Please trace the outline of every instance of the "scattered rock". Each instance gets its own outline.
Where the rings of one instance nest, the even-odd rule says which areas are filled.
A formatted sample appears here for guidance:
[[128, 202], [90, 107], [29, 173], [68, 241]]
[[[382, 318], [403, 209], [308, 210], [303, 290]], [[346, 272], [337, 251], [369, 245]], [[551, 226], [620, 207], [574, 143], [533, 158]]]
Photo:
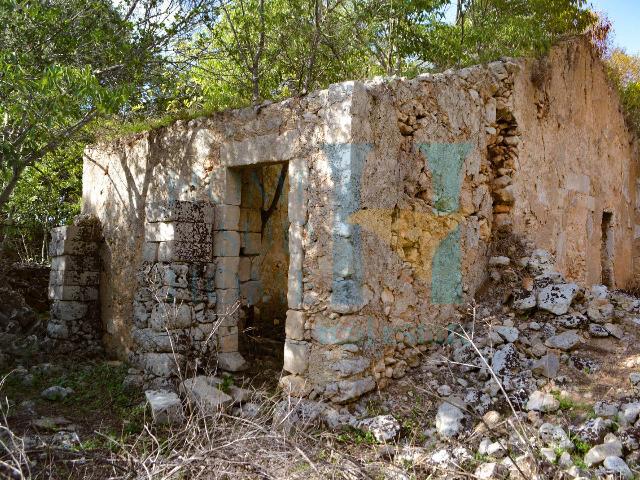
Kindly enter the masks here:
[[618, 413], [618, 405], [604, 401], [599, 401], [594, 404], [594, 413], [599, 417], [611, 419], [615, 418]]
[[59, 430], [63, 428], [67, 430], [71, 430], [71, 422], [67, 419], [63, 417], [49, 417], [45, 416], [32, 420], [31, 424], [38, 429], [45, 430], [55, 431]]
[[574, 450], [574, 446], [567, 434], [562, 427], [549, 423], [545, 423], [539, 427], [539, 434], [541, 439], [545, 445], [555, 448], [561, 448], [570, 451]]
[[560, 316], [557, 320], [558, 325], [562, 326], [563, 328], [570, 329], [578, 329], [583, 328], [587, 326], [589, 322], [587, 318], [583, 315], [579, 313], [572, 313]]
[[150, 390], [146, 390], [145, 395], [146, 399], [151, 409], [153, 421], [158, 424], [180, 424], [184, 419], [182, 404], [179, 396], [174, 392], [163, 390], [158, 391]]
[[494, 353], [492, 360], [492, 369], [496, 375], [501, 375], [518, 369], [520, 365], [519, 357], [515, 347], [513, 344], [509, 343], [503, 346]]
[[633, 402], [631, 403], [623, 404], [620, 409], [619, 422], [621, 426], [627, 426], [636, 422], [640, 413], [640, 402]]
[[51, 439], [51, 444], [65, 449], [70, 449], [76, 447], [81, 443], [78, 435], [76, 432], [64, 431], [59, 431], [54, 434]]
[[552, 395], [538, 390], [531, 394], [528, 401], [526, 405], [526, 410], [532, 411], [539, 411], [544, 413], [557, 411], [561, 403]]
[[587, 311], [587, 316], [594, 322], [599, 323], [603, 323], [607, 321], [613, 317], [614, 311], [614, 306], [605, 299], [594, 299], [589, 305]]
[[294, 428], [304, 429], [322, 423], [322, 415], [327, 407], [324, 403], [305, 399], [301, 399], [290, 397], [279, 402], [274, 409], [273, 420], [273, 427], [280, 430], [290, 431]]
[[545, 345], [550, 348], [558, 349], [564, 351], [568, 351], [576, 347], [580, 342], [581, 338], [576, 332], [572, 330], [568, 330], [560, 334], [552, 336], [545, 341]]
[[604, 327], [608, 333], [618, 339], [622, 339], [624, 337], [624, 333], [623, 329], [619, 326], [611, 323], [605, 323]]
[[574, 436], [584, 442], [590, 445], [594, 445], [602, 443], [611, 426], [611, 421], [598, 417], [598, 418], [589, 420], [584, 423], [573, 430]]
[[242, 371], [247, 369], [249, 365], [239, 352], [225, 352], [221, 353], [218, 353], [217, 359], [218, 363], [218, 367], [222, 370], [232, 372], [237, 372]]
[[370, 432], [378, 442], [383, 443], [390, 441], [396, 437], [400, 431], [400, 423], [391, 415], [381, 415], [375, 417], [364, 419], [357, 423], [357, 427], [367, 432]]
[[504, 466], [495, 462], [480, 464], [476, 469], [474, 473], [475, 478], [479, 480], [491, 480], [496, 479], [503, 478], [507, 475], [508, 471]]
[[609, 336], [609, 332], [602, 326], [598, 324], [592, 323], [590, 324], [589, 325], [589, 334], [593, 337], [600, 337], [600, 338]]
[[518, 340], [519, 334], [519, 330], [512, 326], [497, 326], [493, 328], [507, 343], [512, 343]]
[[258, 417], [260, 413], [261, 408], [259, 404], [251, 402], [247, 402], [235, 408], [233, 413], [236, 416], [247, 419], [254, 419]]
[[603, 462], [608, 457], [622, 457], [622, 444], [615, 436], [608, 434], [604, 444], [597, 445], [592, 448], [585, 454], [584, 461], [587, 466], [592, 466]]
[[561, 468], [566, 469], [570, 468], [573, 466], [573, 462], [569, 453], [565, 451], [561, 454], [559, 459], [558, 460], [558, 464]]
[[53, 386], [46, 389], [41, 392], [41, 397], [48, 400], [53, 401], [58, 401], [63, 400], [75, 392], [73, 389], [67, 387], [57, 386]]
[[438, 387], [437, 392], [440, 395], [446, 397], [450, 395], [451, 395], [452, 390], [450, 389], [452, 388], [447, 385], [442, 385]]
[[453, 437], [458, 435], [462, 428], [462, 422], [464, 419], [464, 412], [455, 404], [462, 405], [462, 401], [453, 397], [449, 401], [442, 403], [439, 407], [436, 416], [436, 428], [439, 434], [443, 437]]
[[557, 315], [563, 315], [567, 313], [572, 302], [580, 289], [576, 284], [570, 283], [568, 284], [554, 284], [546, 286], [539, 291], [537, 297], [537, 306], [541, 309], [548, 311]]
[[518, 311], [526, 311], [531, 309], [535, 307], [537, 302], [535, 294], [531, 292], [524, 296], [517, 298], [513, 301], [513, 308]]
[[632, 472], [628, 466], [623, 459], [617, 456], [609, 456], [604, 459], [603, 466], [608, 470], [612, 471], [620, 477], [618, 478], [627, 479], [632, 479], [634, 476]]
[[542, 357], [535, 361], [532, 367], [532, 372], [543, 376], [550, 379], [556, 378], [558, 374], [560, 366], [560, 361], [559, 357], [556, 353], [550, 352]]
[[557, 457], [555, 450], [556, 449], [545, 447], [540, 449], [540, 452], [545, 459], [550, 463], [554, 463], [556, 461]]
[[180, 391], [192, 405], [199, 409], [202, 414], [209, 415], [215, 414], [222, 410], [233, 403], [233, 399], [228, 395], [217, 388], [219, 380], [204, 376], [196, 376], [196, 377], [184, 380], [179, 387]]

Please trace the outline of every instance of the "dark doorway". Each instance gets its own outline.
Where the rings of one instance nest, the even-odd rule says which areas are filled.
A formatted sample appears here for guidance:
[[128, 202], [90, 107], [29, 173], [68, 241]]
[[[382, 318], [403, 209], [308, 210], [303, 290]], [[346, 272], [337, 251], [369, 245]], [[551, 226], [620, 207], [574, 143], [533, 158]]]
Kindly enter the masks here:
[[614, 244], [613, 237], [613, 213], [604, 211], [602, 215], [601, 230], [601, 254], [602, 284], [608, 287], [614, 287], [613, 268], [613, 248]]

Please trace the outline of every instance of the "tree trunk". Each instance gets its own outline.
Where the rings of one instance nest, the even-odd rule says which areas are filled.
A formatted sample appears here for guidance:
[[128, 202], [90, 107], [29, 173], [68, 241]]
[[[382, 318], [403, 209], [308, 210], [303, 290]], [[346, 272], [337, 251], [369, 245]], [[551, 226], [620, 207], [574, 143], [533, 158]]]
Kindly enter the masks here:
[[0, 210], [1, 212], [9, 199], [19, 180], [22, 169], [14, 167], [13, 172], [11, 178], [4, 188], [0, 194]]

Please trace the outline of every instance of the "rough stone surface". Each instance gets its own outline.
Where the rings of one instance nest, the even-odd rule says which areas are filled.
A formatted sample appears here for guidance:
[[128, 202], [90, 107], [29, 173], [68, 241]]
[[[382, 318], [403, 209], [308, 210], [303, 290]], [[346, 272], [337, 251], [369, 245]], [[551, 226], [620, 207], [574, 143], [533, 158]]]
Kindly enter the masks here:
[[550, 379], [556, 378], [558, 374], [560, 366], [560, 359], [558, 355], [552, 352], [550, 352], [535, 361], [531, 369], [535, 373], [543, 376]]
[[[490, 273], [495, 284], [520, 276], [518, 269], [527, 268], [514, 303], [521, 310], [539, 309], [557, 316], [579, 312], [601, 326], [614, 320], [612, 294], [578, 293], [577, 286], [603, 282], [602, 266], [615, 272], [611, 291], [628, 286], [639, 268], [634, 237], [636, 188], [634, 146], [616, 102], [611, 102], [606, 73], [585, 40], [572, 40], [551, 48], [541, 77], [539, 59], [505, 61], [410, 79], [343, 82], [298, 98], [176, 123], [160, 129], [86, 148], [83, 173], [83, 214], [96, 216], [103, 227], [98, 236], [68, 230], [54, 238], [52, 270], [77, 273], [51, 283], [57, 310], [85, 318], [79, 322], [54, 318], [47, 326], [51, 340], [100, 338], [109, 352], [132, 362], [145, 384], [177, 381], [167, 354], [167, 341], [177, 346], [181, 361], [239, 370], [245, 363], [238, 354], [244, 322], [285, 325], [289, 335], [285, 354], [288, 383], [308, 395], [342, 403], [401, 378], [420, 361], [414, 350], [436, 338], [444, 326], [457, 322]], [[501, 321], [503, 329], [495, 333], [501, 345], [525, 344], [543, 355], [540, 345], [566, 350], [578, 346], [574, 338], [557, 346], [550, 327], [567, 328], [550, 321], [533, 339]], [[503, 347], [494, 359], [510, 392], [532, 392], [536, 380], [517, 371], [520, 360]], [[526, 259], [491, 258], [499, 233], [521, 238], [527, 247]], [[608, 258], [601, 256], [603, 207], [613, 214], [610, 239], [616, 244]], [[282, 171], [285, 175], [282, 193], [272, 217], [264, 225], [259, 212], [273, 196]], [[343, 345], [361, 347], [357, 355], [371, 362], [365, 370], [341, 367], [366, 364], [339, 362], [353, 356]], [[287, 311], [303, 312], [303, 316], [284, 322]], [[169, 307], [178, 311], [172, 318], [161, 313]], [[90, 252], [103, 252], [104, 266]], [[71, 277], [87, 284], [70, 285]], [[98, 242], [96, 249], [79, 242]]]
[[618, 456], [607, 456], [603, 462], [603, 466], [608, 470], [612, 471], [622, 479], [628, 480], [634, 478], [634, 474], [628, 466], [625, 461]]
[[47, 400], [54, 401], [58, 401], [63, 400], [74, 393], [73, 389], [67, 387], [57, 386], [52, 386], [47, 388], [41, 392], [41, 397]]
[[215, 415], [229, 406], [233, 403], [233, 398], [222, 391], [218, 387], [218, 382], [210, 377], [198, 376], [193, 378], [184, 380], [180, 385], [180, 391], [193, 406], [199, 409], [202, 414], [207, 415]]
[[145, 393], [145, 397], [151, 409], [153, 421], [159, 424], [180, 424], [184, 419], [182, 404], [179, 396], [174, 392], [163, 390], [158, 391], [148, 390]]
[[572, 284], [565, 284], [549, 285], [538, 292], [537, 301], [537, 306], [542, 309], [558, 315], [563, 315], [567, 313], [572, 302], [579, 290], [579, 288], [576, 284], [570, 283]]
[[439, 434], [443, 437], [455, 437], [461, 432], [462, 426], [462, 422], [465, 417], [464, 413], [456, 404], [461, 405], [460, 400], [454, 399], [448, 399], [450, 400], [441, 404], [438, 409], [436, 416], [436, 428]]
[[560, 403], [553, 395], [537, 390], [531, 394], [526, 405], [526, 410], [531, 410], [543, 412], [553, 412], [559, 409]]
[[371, 433], [378, 442], [383, 443], [391, 441], [397, 436], [400, 431], [400, 423], [391, 415], [381, 415], [375, 417], [363, 419], [357, 423], [357, 427], [363, 430]]
[[618, 440], [605, 441], [605, 443], [593, 447], [584, 455], [584, 461], [587, 466], [595, 465], [603, 462], [608, 457], [622, 457], [622, 445]]
[[550, 348], [558, 349], [564, 351], [569, 351], [576, 347], [580, 343], [581, 339], [579, 335], [574, 331], [567, 331], [560, 334], [552, 336], [545, 341], [545, 345]]

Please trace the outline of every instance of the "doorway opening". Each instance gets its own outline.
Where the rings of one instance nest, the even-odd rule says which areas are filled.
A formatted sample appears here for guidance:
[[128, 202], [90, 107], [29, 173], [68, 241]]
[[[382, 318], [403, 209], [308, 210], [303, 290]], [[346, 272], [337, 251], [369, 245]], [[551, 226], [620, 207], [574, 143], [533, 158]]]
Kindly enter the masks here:
[[240, 345], [242, 355], [262, 374], [278, 378], [284, 362], [285, 323], [287, 308], [287, 294], [289, 261], [288, 174], [288, 162], [278, 164], [260, 165], [243, 169], [239, 226], [241, 247], [240, 252], [239, 273], [241, 308], [239, 330], [242, 334]]
[[614, 246], [613, 231], [613, 213], [611, 212], [604, 211], [602, 215], [601, 230], [601, 270], [602, 284], [608, 287], [614, 287], [613, 261], [613, 250]]

